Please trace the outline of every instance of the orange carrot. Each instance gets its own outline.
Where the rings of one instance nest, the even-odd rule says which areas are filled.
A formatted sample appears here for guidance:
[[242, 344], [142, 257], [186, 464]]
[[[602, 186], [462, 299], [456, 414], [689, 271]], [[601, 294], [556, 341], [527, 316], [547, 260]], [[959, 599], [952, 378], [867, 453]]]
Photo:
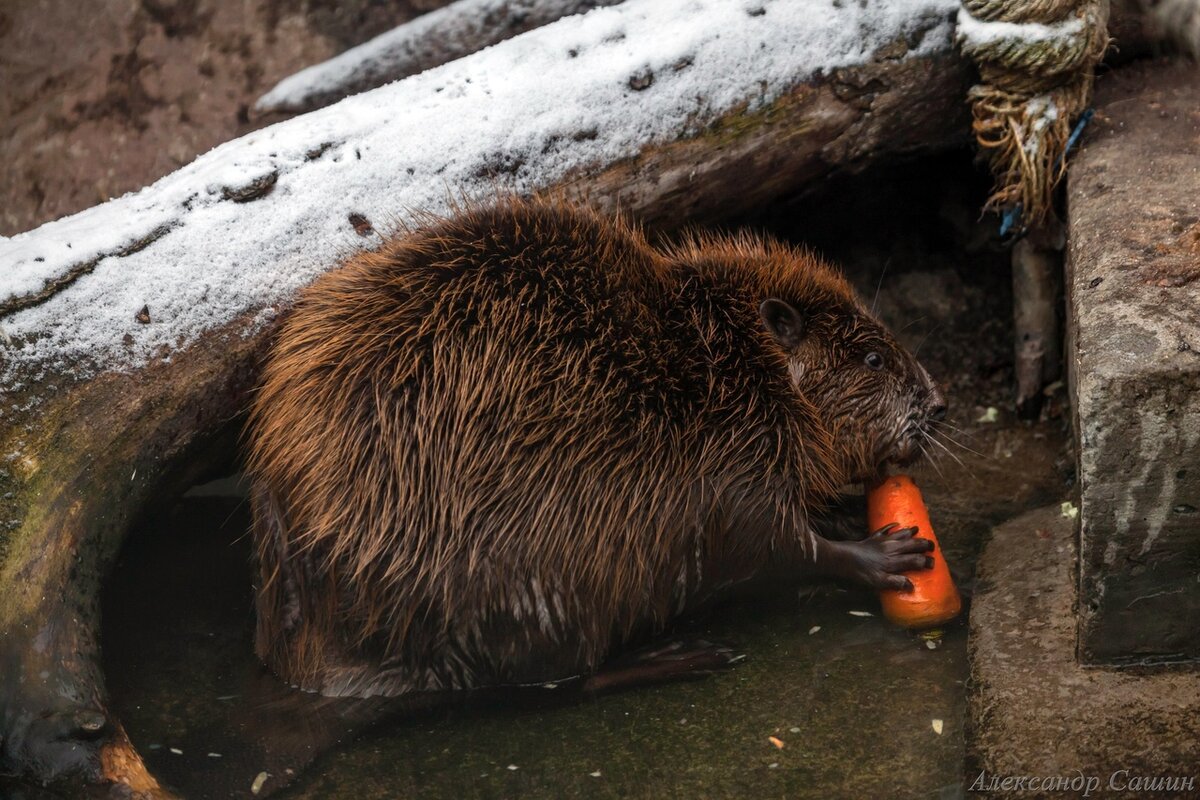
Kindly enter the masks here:
[[883, 482], [869, 489], [867, 495], [868, 524], [871, 531], [878, 530], [892, 523], [898, 523], [896, 530], [917, 526], [916, 537], [931, 540], [935, 547], [928, 553], [933, 559], [933, 568], [906, 573], [913, 586], [912, 591], [882, 590], [880, 596], [884, 615], [895, 624], [909, 628], [928, 628], [947, 622], [961, 612], [961, 600], [931, 525], [928, 513], [919, 489], [909, 476], [898, 475], [886, 478]]

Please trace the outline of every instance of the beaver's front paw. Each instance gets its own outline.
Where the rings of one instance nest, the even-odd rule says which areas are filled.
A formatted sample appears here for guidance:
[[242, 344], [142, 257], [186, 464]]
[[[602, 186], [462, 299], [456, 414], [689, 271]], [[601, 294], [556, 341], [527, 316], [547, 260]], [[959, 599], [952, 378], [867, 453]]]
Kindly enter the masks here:
[[812, 514], [811, 521], [812, 528], [820, 535], [827, 539], [839, 541], [860, 541], [869, 535], [866, 528], [866, 497], [861, 495], [841, 495], [827, 506], [815, 509]]
[[913, 527], [895, 530], [897, 523], [892, 523], [876, 531], [862, 541], [840, 543], [851, 557], [847, 576], [874, 589], [912, 590], [912, 584], [903, 573], [932, 568], [933, 558], [925, 554], [934, 549], [934, 543], [929, 540], [915, 537], [918, 528]]

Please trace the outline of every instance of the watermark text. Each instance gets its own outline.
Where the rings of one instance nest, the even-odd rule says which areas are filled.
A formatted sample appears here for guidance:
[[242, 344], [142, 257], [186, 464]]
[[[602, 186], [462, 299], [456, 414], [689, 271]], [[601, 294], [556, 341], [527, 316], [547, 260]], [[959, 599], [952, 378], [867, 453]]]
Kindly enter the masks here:
[[1035, 776], [997, 775], [981, 771], [967, 789], [971, 792], [994, 792], [999, 791], [1011, 793], [1031, 792], [1064, 792], [1086, 797], [1101, 790], [1122, 792], [1178, 794], [1197, 791], [1197, 776], [1152, 776], [1135, 774], [1124, 768], [1105, 776], [1089, 775], [1080, 772], [1070, 775], [1049, 775]]

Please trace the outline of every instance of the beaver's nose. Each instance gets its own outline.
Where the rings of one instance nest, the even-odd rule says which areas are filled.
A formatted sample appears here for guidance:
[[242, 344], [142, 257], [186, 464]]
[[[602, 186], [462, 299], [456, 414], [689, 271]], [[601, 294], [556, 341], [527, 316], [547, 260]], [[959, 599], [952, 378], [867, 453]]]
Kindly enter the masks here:
[[948, 409], [946, 400], [940, 391], [938, 387], [931, 382], [930, 389], [926, 404], [929, 418], [936, 422], [940, 422], [944, 420], [947, 414]]

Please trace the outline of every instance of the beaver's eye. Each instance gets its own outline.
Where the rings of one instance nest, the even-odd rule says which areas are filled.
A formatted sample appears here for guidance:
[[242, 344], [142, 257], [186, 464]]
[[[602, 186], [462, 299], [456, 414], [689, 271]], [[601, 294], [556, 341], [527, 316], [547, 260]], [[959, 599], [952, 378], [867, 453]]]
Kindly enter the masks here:
[[882, 369], [884, 365], [884, 359], [878, 352], [870, 352], [865, 357], [864, 362], [868, 368], [877, 371]]

